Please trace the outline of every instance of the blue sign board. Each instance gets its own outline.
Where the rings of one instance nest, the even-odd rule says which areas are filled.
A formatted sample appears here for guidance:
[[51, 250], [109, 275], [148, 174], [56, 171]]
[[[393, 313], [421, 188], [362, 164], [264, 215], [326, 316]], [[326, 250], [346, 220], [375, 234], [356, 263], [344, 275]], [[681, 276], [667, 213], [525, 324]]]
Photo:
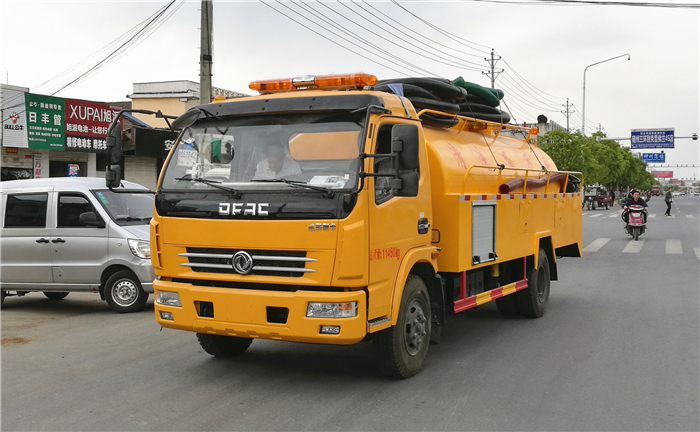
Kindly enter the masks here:
[[640, 129], [631, 131], [631, 149], [647, 149], [670, 148], [674, 148], [674, 129]]
[[642, 162], [645, 163], [664, 163], [665, 161], [665, 153], [642, 153]]

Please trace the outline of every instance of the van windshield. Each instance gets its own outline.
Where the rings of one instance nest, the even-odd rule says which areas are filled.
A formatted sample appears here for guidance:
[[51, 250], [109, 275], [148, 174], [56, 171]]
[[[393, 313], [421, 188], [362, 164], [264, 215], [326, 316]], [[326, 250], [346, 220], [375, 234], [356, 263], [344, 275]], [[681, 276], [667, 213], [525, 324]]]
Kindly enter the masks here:
[[237, 193], [258, 193], [288, 191], [314, 193], [353, 188], [357, 185], [360, 156], [362, 145], [362, 117], [344, 112], [309, 115], [280, 115], [252, 118], [220, 118], [197, 123], [184, 131], [173, 149], [160, 186], [161, 191], [195, 192], [228, 190]]
[[115, 222], [120, 225], [141, 225], [148, 224], [153, 216], [154, 200], [154, 195], [149, 193], [133, 193], [123, 192], [117, 193], [113, 192], [108, 189], [102, 190], [92, 190], [93, 194]]

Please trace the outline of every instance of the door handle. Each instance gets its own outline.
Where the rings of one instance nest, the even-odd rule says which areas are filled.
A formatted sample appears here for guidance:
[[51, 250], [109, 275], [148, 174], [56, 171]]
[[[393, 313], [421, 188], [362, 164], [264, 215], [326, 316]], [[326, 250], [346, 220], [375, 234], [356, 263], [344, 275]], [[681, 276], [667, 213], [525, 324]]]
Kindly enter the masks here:
[[50, 241], [53, 243], [65, 243], [65, 240], [61, 239], [62, 238], [58, 238]]
[[42, 238], [35, 241], [38, 243], [48, 243], [49, 241], [48, 239]]

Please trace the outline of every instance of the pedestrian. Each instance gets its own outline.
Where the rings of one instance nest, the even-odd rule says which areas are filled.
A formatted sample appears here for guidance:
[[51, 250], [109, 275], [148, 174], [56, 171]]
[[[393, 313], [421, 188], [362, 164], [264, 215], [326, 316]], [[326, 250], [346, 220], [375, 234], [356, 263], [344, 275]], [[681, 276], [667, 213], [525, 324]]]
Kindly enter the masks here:
[[669, 188], [665, 195], [665, 201], [667, 205], [667, 209], [665, 213], [666, 216], [671, 216], [670, 211], [671, 213], [671, 204], [673, 200], [673, 193], [672, 195], [673, 188]]
[[615, 194], [614, 190], [611, 190], [612, 200], [612, 204], [614, 207], [615, 203]]

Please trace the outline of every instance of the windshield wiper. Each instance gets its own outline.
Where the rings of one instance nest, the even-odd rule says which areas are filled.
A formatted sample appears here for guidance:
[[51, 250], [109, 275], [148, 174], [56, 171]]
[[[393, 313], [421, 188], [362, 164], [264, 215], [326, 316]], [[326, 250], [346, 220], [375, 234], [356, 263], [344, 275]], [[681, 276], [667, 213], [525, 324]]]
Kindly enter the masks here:
[[320, 186], [310, 185], [305, 182], [291, 180], [283, 178], [278, 179], [251, 179], [250, 182], [263, 182], [278, 183], [282, 182], [290, 185], [296, 187], [304, 188], [316, 191], [322, 192], [324, 194], [322, 196], [326, 198], [333, 198], [336, 192]]
[[149, 217], [143, 218], [138, 218], [129, 216], [125, 216], [121, 215], [116, 217], [115, 218], [116, 221], [129, 221], [127, 222], [136, 221], [149, 221], [153, 218]]
[[236, 189], [221, 185], [219, 181], [203, 179], [204, 178], [192, 177], [189, 178], [185, 177], [181, 177], [179, 178], [175, 178], [175, 180], [183, 180], [187, 181], [204, 183], [213, 187], [229, 192], [233, 193], [233, 197], [237, 199], [242, 197], [242, 195], [240, 191]]

